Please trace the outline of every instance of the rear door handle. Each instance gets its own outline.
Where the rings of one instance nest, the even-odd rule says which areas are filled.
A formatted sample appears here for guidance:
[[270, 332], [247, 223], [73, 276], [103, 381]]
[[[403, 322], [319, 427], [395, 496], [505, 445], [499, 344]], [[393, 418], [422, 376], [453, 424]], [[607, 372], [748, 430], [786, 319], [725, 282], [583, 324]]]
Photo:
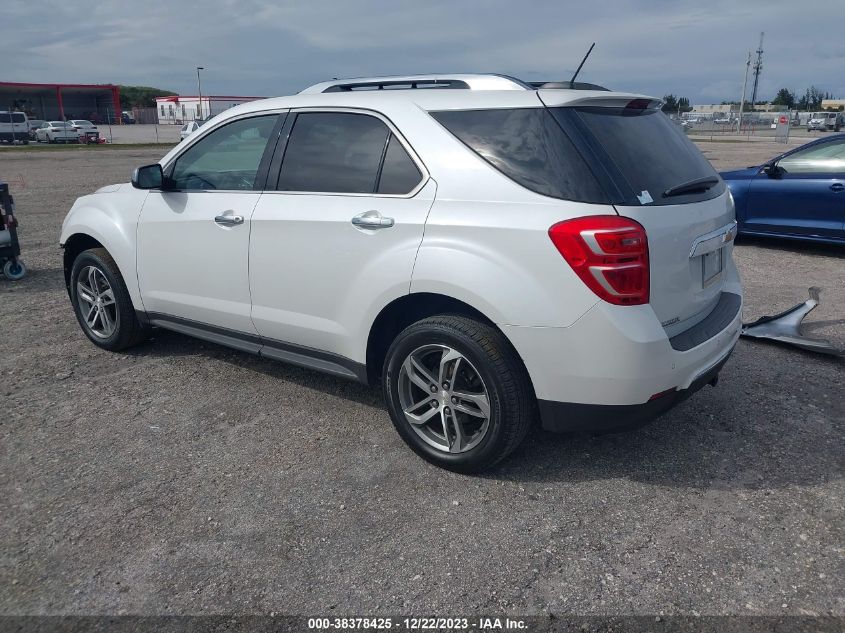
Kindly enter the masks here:
[[365, 229], [379, 229], [394, 227], [394, 219], [389, 217], [383, 217], [378, 211], [372, 210], [354, 216], [351, 221], [354, 226]]
[[214, 221], [217, 224], [223, 226], [233, 226], [243, 224], [244, 220], [244, 217], [240, 215], [226, 214], [223, 214], [215, 216]]
[[845, 190], [845, 184], [839, 183], [835, 183], [830, 186], [831, 190], [835, 192], [840, 192], [844, 190]]

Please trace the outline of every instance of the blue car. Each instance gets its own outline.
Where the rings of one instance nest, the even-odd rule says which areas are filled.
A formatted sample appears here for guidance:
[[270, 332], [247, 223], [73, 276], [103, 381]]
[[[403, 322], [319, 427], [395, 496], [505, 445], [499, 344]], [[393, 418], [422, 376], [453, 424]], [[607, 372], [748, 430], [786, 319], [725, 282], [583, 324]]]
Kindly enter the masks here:
[[837, 134], [813, 141], [773, 159], [763, 165], [721, 173], [734, 197], [740, 234], [766, 236], [845, 244], [845, 134]]

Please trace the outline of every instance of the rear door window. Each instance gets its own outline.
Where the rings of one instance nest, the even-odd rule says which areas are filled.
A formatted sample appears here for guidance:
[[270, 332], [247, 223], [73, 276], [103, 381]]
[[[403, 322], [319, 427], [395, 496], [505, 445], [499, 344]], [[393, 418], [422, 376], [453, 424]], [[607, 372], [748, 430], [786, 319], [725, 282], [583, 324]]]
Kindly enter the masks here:
[[[724, 193], [725, 186], [709, 162], [679, 127], [673, 124], [660, 110], [611, 107], [557, 107], [550, 110], [564, 129], [582, 137], [595, 153], [595, 158], [608, 173], [628, 204], [676, 205], [713, 198]], [[665, 192], [685, 183], [708, 178], [718, 179], [714, 185], [679, 195], [665, 196]]]
[[501, 109], [431, 112], [432, 116], [454, 135], [487, 162], [515, 182], [537, 193], [561, 199], [595, 203], [609, 203], [608, 196], [570, 139], [546, 108], [521, 108], [517, 109]]
[[297, 115], [287, 144], [277, 185], [277, 190], [323, 193], [374, 193], [378, 184], [379, 170], [390, 132], [386, 125], [378, 118], [364, 114], [341, 112], [305, 112]]

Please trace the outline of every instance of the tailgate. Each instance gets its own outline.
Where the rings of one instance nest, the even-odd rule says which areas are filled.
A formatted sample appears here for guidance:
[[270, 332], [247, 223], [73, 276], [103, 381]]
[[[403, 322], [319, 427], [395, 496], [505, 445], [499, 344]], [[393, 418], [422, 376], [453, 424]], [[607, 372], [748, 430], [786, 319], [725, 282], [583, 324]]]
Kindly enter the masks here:
[[638, 95], [589, 93], [565, 103], [559, 95], [558, 106], [548, 91], [541, 91], [542, 99], [562, 127], [573, 140], [605, 189], [617, 212], [638, 222], [646, 231], [649, 251], [650, 303], [670, 337], [702, 320], [717, 303], [725, 281], [735, 229], [733, 201], [724, 182], [681, 128], [660, 111], [660, 101]]
[[619, 214], [637, 221], [646, 229], [649, 248], [650, 288], [650, 304], [664, 327], [671, 336], [693, 325], [707, 315], [717, 302], [725, 283], [725, 272], [732, 253], [733, 239], [736, 234], [733, 206], [728, 193], [724, 192], [716, 198], [682, 205], [650, 206], [615, 206]]

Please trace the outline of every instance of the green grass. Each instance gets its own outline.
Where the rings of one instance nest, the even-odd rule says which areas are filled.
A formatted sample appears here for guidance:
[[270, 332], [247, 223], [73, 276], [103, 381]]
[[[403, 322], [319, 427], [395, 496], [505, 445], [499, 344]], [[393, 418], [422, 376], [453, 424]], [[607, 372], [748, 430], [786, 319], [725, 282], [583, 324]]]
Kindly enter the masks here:
[[18, 146], [0, 145], [0, 152], [7, 152], [36, 151], [40, 152], [53, 151], [78, 151], [82, 152], [89, 151], [118, 150], [147, 149], [171, 149], [178, 143], [138, 143], [134, 144], [126, 143], [81, 145], [82, 144], [41, 144], [30, 142], [30, 144], [25, 146]]

